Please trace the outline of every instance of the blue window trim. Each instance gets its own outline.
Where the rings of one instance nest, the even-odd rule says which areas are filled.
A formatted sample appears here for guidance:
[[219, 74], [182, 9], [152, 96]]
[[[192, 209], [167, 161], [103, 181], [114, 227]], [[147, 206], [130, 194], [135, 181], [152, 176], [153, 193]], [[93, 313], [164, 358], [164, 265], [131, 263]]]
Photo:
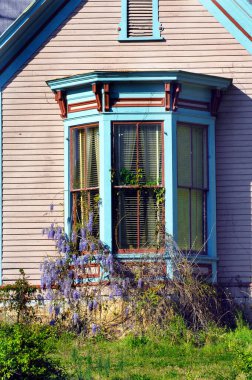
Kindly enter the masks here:
[[127, 7], [127, 0], [120, 0], [122, 1], [121, 10], [121, 22], [119, 26], [120, 28], [119, 41], [121, 42], [142, 41], [142, 42], [147, 41], [151, 41], [155, 40], [157, 41], [164, 40], [164, 38], [159, 34], [161, 33], [159, 20], [158, 15], [159, 11], [159, 7], [158, 0], [152, 0], [152, 17], [153, 21], [152, 30], [152, 36], [146, 37], [128, 37], [128, 19], [127, 14], [128, 16]]

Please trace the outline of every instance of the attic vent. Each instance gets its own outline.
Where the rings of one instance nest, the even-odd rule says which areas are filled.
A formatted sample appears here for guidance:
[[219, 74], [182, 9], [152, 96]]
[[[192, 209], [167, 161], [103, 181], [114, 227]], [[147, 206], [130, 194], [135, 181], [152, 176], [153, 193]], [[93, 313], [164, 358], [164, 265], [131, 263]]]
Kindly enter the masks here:
[[153, 15], [152, 0], [127, 0], [128, 24], [128, 37], [148, 37], [153, 35]]

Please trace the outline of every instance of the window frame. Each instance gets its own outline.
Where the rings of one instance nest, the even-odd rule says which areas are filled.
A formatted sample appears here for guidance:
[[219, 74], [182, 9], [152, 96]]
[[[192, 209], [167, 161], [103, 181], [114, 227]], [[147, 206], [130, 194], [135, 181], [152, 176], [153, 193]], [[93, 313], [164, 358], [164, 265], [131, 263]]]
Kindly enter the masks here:
[[159, 22], [159, 1], [157, 0], [152, 0], [152, 36], [144, 37], [129, 37], [128, 34], [128, 0], [121, 0], [121, 22], [118, 29], [119, 31], [119, 36], [118, 41], [121, 42], [148, 41], [161, 41], [165, 39], [161, 36], [161, 30], [162, 28]]
[[[137, 135], [136, 140], [138, 145], [138, 137], [139, 125], [148, 124], [159, 124], [160, 126], [162, 155], [161, 156], [161, 166], [162, 180], [160, 185], [151, 186], [138, 184], [136, 185], [113, 185], [113, 180], [111, 185], [112, 189], [112, 204], [113, 216], [114, 214], [114, 206], [115, 202], [114, 197], [114, 192], [123, 189], [133, 189], [137, 191], [137, 203], [138, 209], [137, 218], [141, 218], [139, 214], [140, 200], [140, 190], [146, 188], [146, 189], [165, 188], [165, 165], [164, 142], [164, 120], [158, 121], [153, 120], [145, 121], [136, 120], [120, 121], [112, 121], [111, 126], [111, 146], [112, 150], [111, 159], [112, 168], [114, 168], [115, 160], [115, 135], [114, 131], [117, 125], [129, 125], [136, 124]], [[113, 217], [111, 227], [113, 229], [112, 236], [112, 244], [113, 250], [120, 254], [131, 253], [138, 253], [159, 252], [164, 252], [164, 247], [154, 248], [140, 248], [140, 242], [139, 219], [137, 221], [137, 227], [138, 233], [137, 237], [138, 243], [138, 248], [116, 248], [115, 240], [114, 221]], [[165, 201], [162, 207], [162, 218], [165, 223]], [[139, 153], [138, 148], [136, 153]]]
[[[99, 123], [97, 120], [97, 122], [78, 125], [76, 126], [72, 126], [70, 129], [70, 152], [69, 150], [70, 158], [70, 162], [69, 187], [71, 203], [71, 225], [74, 226], [77, 221], [76, 220], [74, 205], [76, 208], [76, 199], [79, 193], [83, 192], [87, 192], [89, 199], [90, 197], [90, 192], [93, 191], [98, 191], [98, 195], [100, 192], [100, 186], [96, 187], [74, 188], [73, 185], [74, 170], [73, 155], [74, 157], [73, 150], [73, 134], [75, 130], [86, 130], [89, 128], [97, 128], [98, 130], [98, 136], [99, 134]], [[99, 166], [98, 173], [98, 178], [100, 175], [100, 168]], [[83, 175], [87, 176], [87, 170], [85, 170], [85, 174]], [[98, 224], [98, 236], [99, 234], [99, 230], [100, 226]], [[100, 149], [99, 144], [98, 145], [98, 149]]]

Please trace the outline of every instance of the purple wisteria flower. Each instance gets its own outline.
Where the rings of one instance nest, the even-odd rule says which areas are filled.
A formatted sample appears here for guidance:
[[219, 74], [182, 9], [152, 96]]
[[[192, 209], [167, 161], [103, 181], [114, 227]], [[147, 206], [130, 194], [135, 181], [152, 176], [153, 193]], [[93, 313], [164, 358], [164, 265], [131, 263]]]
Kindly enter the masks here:
[[81, 231], [80, 229], [82, 239], [86, 239], [86, 235], [87, 229], [85, 228], [81, 228]]
[[71, 235], [71, 240], [75, 245], [77, 242], [77, 234], [74, 230]]
[[52, 212], [54, 209], [54, 204], [52, 202], [50, 205], [50, 211]]
[[48, 239], [54, 239], [55, 232], [54, 228], [54, 224], [51, 224], [51, 225], [48, 231]]
[[90, 233], [88, 234], [92, 234], [93, 228], [93, 212], [90, 212], [89, 215], [89, 219], [87, 225], [87, 231]]
[[86, 239], [81, 239], [79, 245], [79, 251], [81, 252], [87, 250], [88, 244]]
[[76, 288], [73, 292], [73, 299], [76, 301], [80, 299], [80, 293]]
[[144, 283], [142, 278], [141, 277], [138, 281], [137, 287], [141, 289], [142, 288], [143, 288]]
[[88, 306], [89, 311], [91, 312], [93, 309], [93, 301], [89, 301]]
[[55, 305], [54, 309], [55, 315], [56, 316], [58, 316], [60, 312], [60, 306], [59, 305]]
[[99, 330], [99, 326], [96, 324], [92, 324], [92, 333], [95, 335]]
[[98, 304], [97, 300], [94, 300], [93, 303], [93, 309], [96, 310], [98, 306]]
[[77, 324], [79, 320], [79, 316], [78, 313], [74, 313], [72, 318], [73, 320], [74, 325], [76, 325]]

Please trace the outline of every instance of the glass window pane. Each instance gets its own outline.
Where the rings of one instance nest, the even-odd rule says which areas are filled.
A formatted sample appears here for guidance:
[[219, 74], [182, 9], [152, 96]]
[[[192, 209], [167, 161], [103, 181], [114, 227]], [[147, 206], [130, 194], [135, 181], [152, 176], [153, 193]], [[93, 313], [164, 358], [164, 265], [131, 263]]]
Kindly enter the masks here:
[[136, 180], [137, 166], [137, 157], [136, 124], [123, 124], [121, 125], [116, 125], [114, 128], [114, 145], [115, 153], [114, 151], [115, 177], [115, 184], [122, 185], [131, 185], [135, 184]]
[[99, 187], [99, 141], [98, 128], [87, 128], [86, 131], [86, 150], [87, 154], [86, 158], [87, 162], [87, 187], [90, 188], [95, 187]]
[[85, 130], [83, 129], [73, 129], [72, 134], [72, 150], [71, 148], [72, 156], [71, 158], [72, 162], [72, 185], [73, 189], [75, 189], [86, 188], [85, 171], [86, 143], [86, 137]]
[[92, 127], [90, 128], [79, 128], [73, 129], [72, 134], [71, 150], [72, 170], [72, 189], [83, 189], [93, 187], [99, 187], [99, 131], [98, 127]]
[[129, 189], [125, 190], [114, 191], [115, 210], [114, 217], [115, 245], [117, 249], [136, 248], [138, 247], [137, 209], [137, 190]]
[[84, 226], [88, 223], [89, 215], [92, 211], [93, 215], [93, 228], [92, 235], [98, 238], [99, 232], [99, 189], [95, 190], [91, 190], [76, 192], [73, 197], [73, 219], [75, 224]]
[[189, 250], [190, 248], [190, 190], [188, 189], [183, 189], [179, 188], [178, 191], [178, 245], [181, 250]]
[[164, 237], [164, 219], [163, 221], [164, 213], [164, 207], [162, 203], [158, 205], [156, 199], [156, 195], [154, 189], [145, 189], [140, 191], [140, 208], [139, 217], [140, 225], [139, 223], [140, 231], [140, 247], [143, 248], [158, 248], [162, 245]]
[[155, 185], [162, 184], [162, 147], [161, 128], [161, 124], [143, 124], [139, 126], [139, 159], [140, 179], [139, 183], [144, 184]]
[[178, 172], [178, 186], [185, 186], [190, 187], [191, 185], [191, 176], [192, 172], [191, 163], [191, 128], [187, 126], [185, 126], [179, 125], [177, 129], [177, 150]]
[[194, 127], [193, 129], [192, 127], [192, 146], [193, 156], [192, 154], [193, 160], [193, 187], [199, 188], [203, 188], [203, 177], [204, 179], [203, 166], [203, 128], [198, 128]]
[[203, 225], [204, 225], [203, 216], [203, 209], [204, 205], [203, 202], [204, 192], [200, 190], [192, 190], [191, 193], [191, 228], [192, 248], [193, 251], [198, 251], [202, 250], [204, 242]]

